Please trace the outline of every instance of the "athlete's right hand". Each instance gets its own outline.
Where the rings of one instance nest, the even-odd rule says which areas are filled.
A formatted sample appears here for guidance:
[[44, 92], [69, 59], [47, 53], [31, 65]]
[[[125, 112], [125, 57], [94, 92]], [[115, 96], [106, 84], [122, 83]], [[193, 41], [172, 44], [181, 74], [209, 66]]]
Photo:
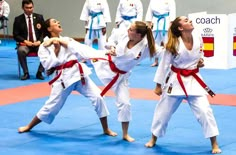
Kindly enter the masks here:
[[160, 96], [162, 93], [162, 89], [161, 85], [157, 83], [155, 88], [154, 93]]

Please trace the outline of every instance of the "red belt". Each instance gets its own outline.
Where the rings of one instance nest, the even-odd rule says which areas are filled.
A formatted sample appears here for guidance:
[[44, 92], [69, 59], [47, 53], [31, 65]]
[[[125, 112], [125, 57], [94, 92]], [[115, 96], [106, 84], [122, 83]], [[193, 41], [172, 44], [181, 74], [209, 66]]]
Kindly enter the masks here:
[[108, 85], [107, 84], [103, 90], [100, 95], [103, 96], [115, 83], [119, 77], [120, 74], [124, 74], [127, 72], [118, 69], [114, 63], [111, 58], [111, 56], [112, 55], [108, 54], [108, 59], [101, 58], [97, 58], [95, 59], [101, 60], [105, 60], [109, 62], [110, 69], [114, 72], [117, 73], [113, 78]]
[[191, 70], [181, 69], [177, 68], [172, 65], [171, 68], [172, 71], [176, 73], [177, 73], [177, 77], [178, 81], [186, 96], [187, 98], [188, 96], [182, 80], [181, 75], [186, 77], [189, 76], [193, 76], [198, 82], [208, 93], [211, 97], [215, 96], [215, 94], [202, 80], [196, 73], [200, 72], [199, 71], [199, 69], [198, 68]]
[[[62, 70], [66, 68], [71, 68], [74, 64], [78, 64], [78, 67], [80, 72], [82, 85], [85, 85], [84, 73], [81, 65], [77, 60], [73, 60], [69, 61], [61, 65], [55, 67], [55, 70], [60, 70], [60, 72], [56, 75], [58, 76], [54, 77], [50, 82], [49, 80], [49, 85], [53, 84], [61, 75], [62, 74]], [[64, 88], [64, 84], [62, 81], [62, 85]]]

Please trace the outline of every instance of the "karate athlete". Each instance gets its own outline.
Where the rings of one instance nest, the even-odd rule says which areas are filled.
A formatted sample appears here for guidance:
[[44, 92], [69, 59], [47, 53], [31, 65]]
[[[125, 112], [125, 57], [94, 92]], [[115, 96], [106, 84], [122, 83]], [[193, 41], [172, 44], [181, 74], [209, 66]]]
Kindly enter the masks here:
[[[203, 54], [202, 47], [203, 43], [200, 35], [194, 31], [194, 28], [191, 21], [186, 17], [182, 16], [176, 18], [173, 22], [169, 30], [168, 35], [168, 41], [166, 45], [166, 49], [161, 60], [160, 65], [157, 69], [154, 79], [156, 83], [155, 93], [158, 95], [162, 95], [160, 100], [156, 107], [153, 120], [151, 129], [152, 137], [149, 142], [145, 143], [146, 147], [152, 147], [156, 144], [157, 138], [164, 136], [170, 119], [172, 115], [176, 111], [183, 100], [187, 100], [190, 107], [197, 120], [200, 124], [203, 130], [205, 138], [209, 138], [211, 142], [213, 154], [222, 153], [217, 143], [216, 137], [219, 133], [217, 125], [211, 108], [207, 97], [207, 93], [213, 97], [215, 95], [207, 85], [203, 81], [201, 76], [199, 72], [199, 61], [202, 62], [203, 60], [202, 58]], [[170, 68], [170, 74], [166, 75]]]
[[83, 7], [80, 18], [80, 20], [85, 21], [86, 34], [85, 37], [85, 44], [91, 47], [95, 38], [98, 42], [98, 49], [103, 49], [105, 48], [106, 40], [106, 27], [108, 22], [111, 22], [111, 20], [109, 8], [107, 1], [108, 0], [86, 0]]
[[55, 72], [54, 78], [48, 84], [52, 85], [50, 97], [29, 124], [18, 129], [19, 133], [30, 131], [31, 129], [42, 121], [49, 124], [53, 122], [54, 119], [59, 112], [63, 106], [69, 94], [73, 91], [77, 91], [81, 94], [89, 99], [92, 103], [97, 114], [100, 119], [103, 128], [104, 134], [112, 136], [116, 136], [117, 134], [109, 129], [107, 122], [107, 117], [109, 113], [106, 106], [105, 102], [103, 98], [100, 94], [101, 92], [100, 90], [89, 77], [89, 75], [91, 72], [89, 68], [83, 63], [79, 63], [77, 60], [80, 58], [92, 58], [101, 56], [105, 55], [105, 50], [99, 52], [92, 48], [88, 46], [79, 43], [71, 38], [59, 36], [62, 31], [60, 22], [51, 18], [47, 20], [46, 19], [45, 24], [47, 29], [46, 33], [47, 37], [44, 38], [44, 43], [40, 45], [38, 54], [41, 62], [45, 69], [48, 70], [49, 74]]
[[99, 60], [93, 62], [94, 68], [98, 77], [101, 81], [106, 87], [101, 93], [102, 97], [110, 88], [114, 91], [116, 98], [116, 105], [118, 109], [118, 121], [121, 122], [123, 133], [123, 139], [129, 142], [135, 141], [135, 139], [131, 137], [128, 133], [129, 122], [131, 121], [131, 106], [129, 92], [129, 85], [128, 80], [132, 69], [140, 62], [145, 58], [152, 57], [158, 52], [155, 46], [155, 42], [152, 34], [152, 30], [144, 22], [138, 21], [133, 22], [128, 30], [128, 35], [127, 33], [121, 38], [117, 45], [114, 43], [108, 43], [106, 47], [115, 48], [116, 56], [108, 55], [106, 60], [97, 59]]
[[[149, 24], [150, 27], [152, 27], [153, 33], [155, 40], [156, 43], [160, 46], [160, 45], [164, 45], [167, 41], [167, 37], [168, 37], [167, 33], [169, 26], [170, 22], [174, 20], [176, 17], [176, 5], [175, 0], [150, 0], [145, 19]], [[159, 55], [155, 58], [155, 62], [151, 65], [152, 67], [157, 66], [158, 66], [158, 57], [161, 57], [161, 55]]]
[[143, 6], [141, 1], [139, 0], [120, 0], [120, 1], [117, 8], [116, 15], [116, 20], [115, 18], [116, 25], [118, 29], [124, 30], [126, 31], [134, 21], [142, 21], [143, 15]]

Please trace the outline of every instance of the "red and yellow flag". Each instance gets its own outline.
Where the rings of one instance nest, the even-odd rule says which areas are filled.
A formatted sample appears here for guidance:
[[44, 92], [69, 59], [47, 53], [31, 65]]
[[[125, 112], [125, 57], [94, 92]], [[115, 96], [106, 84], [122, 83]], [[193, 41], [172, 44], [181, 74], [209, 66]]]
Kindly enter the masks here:
[[236, 36], [233, 36], [233, 56], [236, 56]]
[[206, 57], [213, 57], [214, 55], [214, 37], [201, 37], [203, 38], [204, 48], [203, 50], [205, 58]]

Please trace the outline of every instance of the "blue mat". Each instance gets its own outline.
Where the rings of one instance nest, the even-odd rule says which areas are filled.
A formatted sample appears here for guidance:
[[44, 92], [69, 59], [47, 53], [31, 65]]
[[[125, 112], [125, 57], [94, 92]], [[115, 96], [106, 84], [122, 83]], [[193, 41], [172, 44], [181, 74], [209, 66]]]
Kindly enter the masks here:
[[[110, 114], [108, 118], [110, 128], [118, 133], [118, 137], [110, 137], [102, 134], [102, 129], [99, 121], [88, 99], [79, 95], [71, 94], [65, 105], [51, 125], [42, 123], [35, 127], [31, 132], [22, 134], [17, 134], [17, 127], [28, 124], [47, 99], [46, 97], [36, 99], [9, 105], [0, 106], [1, 121], [0, 132], [0, 155], [17, 155], [19, 154], [26, 155], [110, 155], [108, 154], [119, 155], [178, 155], [203, 155], [211, 154], [209, 140], [204, 138], [202, 130], [193, 115], [188, 105], [184, 103], [179, 108], [171, 120], [165, 137], [158, 139], [157, 144], [154, 148], [148, 149], [143, 146], [149, 139], [151, 135], [150, 130], [154, 109], [158, 101], [154, 100], [141, 100], [131, 99], [133, 120], [130, 123], [129, 133], [137, 140], [132, 144], [122, 140], [121, 124], [117, 120], [117, 109], [114, 104], [115, 99], [112, 97], [107, 97], [106, 99]], [[29, 64], [31, 79], [24, 81], [20, 81], [17, 74], [17, 64], [16, 53], [13, 41], [6, 46], [0, 45], [0, 65], [1, 70], [0, 75], [0, 90], [49, 81], [48, 79], [42, 81], [34, 79], [35, 71], [37, 70], [38, 62], [37, 58], [29, 59]], [[233, 123], [236, 116], [236, 107], [213, 105], [212, 107], [219, 127], [220, 133], [218, 137], [218, 141], [224, 155], [234, 155], [236, 150], [236, 125]], [[225, 94], [236, 94], [236, 69], [221, 70], [213, 69], [202, 69], [201, 72], [204, 79], [216, 93]], [[152, 61], [147, 59], [134, 69], [130, 79], [130, 88], [136, 88], [153, 89], [155, 85], [153, 78], [155, 74], [156, 68], [149, 67]], [[99, 85], [101, 84], [94, 73], [91, 78]]]
[[[144, 145], [150, 138], [150, 129], [154, 107], [158, 101], [136, 100], [131, 100], [132, 104], [133, 119], [130, 123], [129, 133], [137, 140], [133, 143], [129, 143], [125, 141], [121, 140], [121, 126], [117, 119], [117, 115], [116, 108], [114, 104], [114, 98], [106, 98], [107, 104], [111, 114], [108, 118], [110, 128], [118, 133], [118, 137], [110, 137], [102, 134], [102, 129], [99, 121], [92, 107], [87, 99], [79, 95], [70, 95], [64, 107], [58, 115], [53, 123], [49, 125], [42, 123], [35, 127], [31, 132], [22, 134], [17, 134], [17, 128], [28, 123], [38, 110], [44, 103], [47, 98], [43, 98], [6, 106], [0, 106], [0, 112], [2, 116], [0, 132], [0, 155], [10, 154], [13, 155], [20, 153], [26, 155], [31, 154], [38, 155], [42, 154], [47, 155], [66, 155], [77, 154], [82, 155], [95, 154], [93, 155], [113, 154], [117, 155], [124, 154], [134, 155], [138, 154], [142, 155], [147, 154], [149, 155], [160, 154], [170, 155], [175, 154], [210, 154], [210, 144], [209, 140], [204, 138], [200, 126], [195, 119], [190, 109], [187, 104], [182, 104], [171, 120], [165, 137], [158, 139], [157, 146], [150, 149], [145, 148]], [[235, 133], [236, 127], [233, 122], [236, 110], [236, 107], [222, 106], [212, 106], [219, 126], [220, 134], [218, 137], [219, 144], [226, 155], [234, 154], [236, 137]]]

